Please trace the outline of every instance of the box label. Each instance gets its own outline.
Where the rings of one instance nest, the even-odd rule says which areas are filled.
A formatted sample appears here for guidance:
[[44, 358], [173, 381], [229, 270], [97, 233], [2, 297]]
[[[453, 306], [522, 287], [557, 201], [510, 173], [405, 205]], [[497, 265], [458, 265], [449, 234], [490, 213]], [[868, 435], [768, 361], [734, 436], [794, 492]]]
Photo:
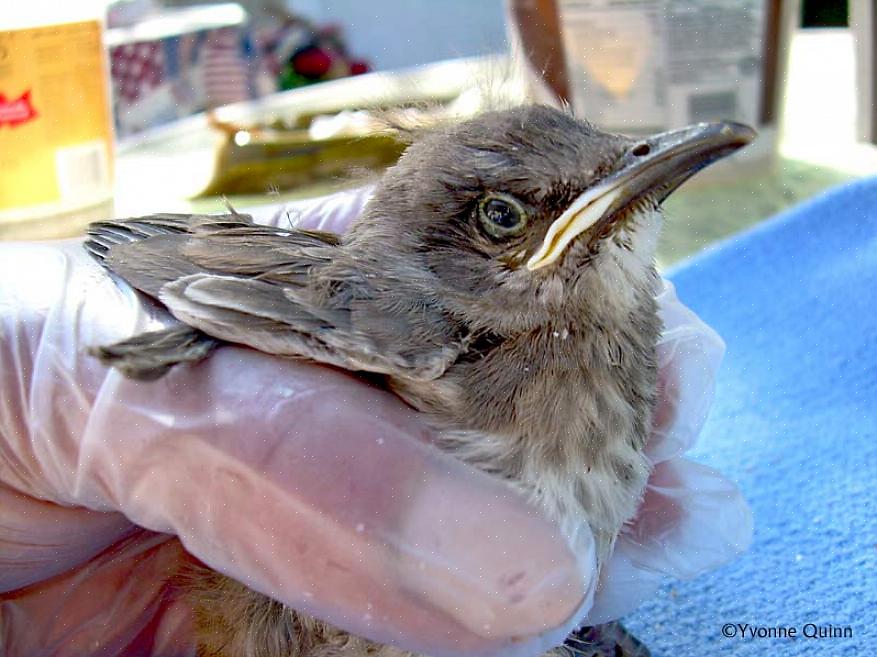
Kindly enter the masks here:
[[563, 32], [573, 98], [577, 112], [605, 128], [641, 132], [654, 132], [705, 120], [732, 119], [752, 124], [758, 124], [761, 99], [763, 70], [762, 51], [767, 6], [765, 0], [704, 0], [700, 2], [685, 2], [678, 0], [565, 0], [560, 3]]
[[76, 204], [100, 201], [109, 195], [111, 182], [110, 153], [112, 135], [100, 27], [97, 20], [44, 27], [0, 32], [0, 188], [0, 210], [59, 202]]

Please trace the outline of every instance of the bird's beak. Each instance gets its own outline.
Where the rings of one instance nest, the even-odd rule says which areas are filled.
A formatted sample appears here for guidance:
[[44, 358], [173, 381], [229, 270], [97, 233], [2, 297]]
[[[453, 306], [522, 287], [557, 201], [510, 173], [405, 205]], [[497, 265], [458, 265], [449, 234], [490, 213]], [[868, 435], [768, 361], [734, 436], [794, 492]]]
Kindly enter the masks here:
[[645, 196], [659, 203], [696, 172], [746, 145], [757, 135], [751, 127], [734, 122], [698, 123], [683, 129], [658, 134], [633, 145], [620, 160], [618, 168], [580, 195], [551, 225], [540, 247], [527, 263], [528, 270], [533, 271], [555, 262], [574, 239], [589, 229], [596, 235], [625, 215], [622, 211]]

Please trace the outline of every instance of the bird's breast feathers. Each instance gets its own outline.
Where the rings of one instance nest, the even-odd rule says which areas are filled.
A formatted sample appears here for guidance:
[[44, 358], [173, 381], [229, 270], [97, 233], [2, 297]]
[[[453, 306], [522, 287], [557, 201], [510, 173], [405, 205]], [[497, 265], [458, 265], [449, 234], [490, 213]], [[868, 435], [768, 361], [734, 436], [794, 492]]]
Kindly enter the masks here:
[[395, 390], [412, 405], [431, 416], [439, 433], [440, 447], [461, 459], [513, 483], [563, 525], [587, 522], [598, 537], [598, 549], [606, 554], [620, 526], [633, 515], [642, 493], [650, 466], [641, 452], [651, 423], [653, 348], [626, 343], [612, 333], [569, 327], [550, 327], [516, 339], [498, 342], [482, 354], [465, 354], [440, 377], [430, 381], [390, 380]]

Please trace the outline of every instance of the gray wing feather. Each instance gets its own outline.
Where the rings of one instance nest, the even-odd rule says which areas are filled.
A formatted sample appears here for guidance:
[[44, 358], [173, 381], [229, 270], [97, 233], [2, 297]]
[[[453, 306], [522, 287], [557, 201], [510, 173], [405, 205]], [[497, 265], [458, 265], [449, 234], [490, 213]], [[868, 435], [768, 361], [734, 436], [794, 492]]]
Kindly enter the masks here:
[[206, 215], [158, 214], [146, 217], [117, 221], [105, 221], [92, 223], [88, 229], [84, 247], [95, 259], [108, 269], [124, 278], [129, 284], [157, 299], [159, 288], [165, 283], [180, 277], [196, 273], [202, 269], [187, 260], [180, 252], [187, 240], [187, 236], [206, 225], [216, 224], [242, 226], [250, 225], [251, 219], [248, 215], [235, 214], [214, 216]]
[[135, 288], [153, 297], [158, 299], [161, 288], [170, 281], [202, 272], [203, 269], [186, 258], [181, 251], [185, 244], [186, 237], [178, 235], [159, 235], [140, 242], [122, 244], [114, 247], [105, 255], [105, 262], [109, 269], [123, 278]]
[[[115, 221], [107, 221], [95, 222], [89, 225], [84, 246], [87, 251], [100, 262], [107, 267], [106, 256], [112, 248], [118, 245], [134, 242], [139, 242], [160, 235], [188, 233], [200, 223], [211, 218], [203, 215], [159, 214], [143, 218]], [[236, 215], [245, 221], [251, 218], [246, 215]], [[212, 219], [221, 219], [224, 217], [216, 217]]]
[[[183, 278], [165, 286], [159, 297], [180, 320], [208, 334], [226, 341], [244, 344], [269, 353], [290, 356], [302, 356], [344, 368], [398, 376], [413, 380], [430, 380], [438, 377], [460, 355], [460, 343], [436, 344], [415, 354], [401, 353], [375, 341], [370, 332], [358, 330], [355, 318], [349, 311], [333, 310], [331, 314], [343, 316], [349, 327], [343, 330], [325, 319], [327, 313], [325, 308], [309, 308], [300, 303], [294, 303], [280, 286], [256, 280], [202, 274]], [[368, 328], [374, 329], [373, 319]]]
[[465, 345], [442, 332], [436, 337], [419, 335], [414, 339], [409, 316], [393, 308], [398, 305], [384, 290], [374, 290], [355, 265], [337, 266], [345, 257], [338, 235], [315, 231], [277, 228], [253, 224], [247, 215], [234, 214], [218, 216], [196, 215], [159, 215], [118, 222], [102, 222], [91, 225], [85, 246], [94, 257], [134, 287], [160, 300], [179, 320], [213, 338], [243, 344], [273, 354], [305, 357], [348, 369], [369, 371], [418, 380], [437, 378], [457, 357]]

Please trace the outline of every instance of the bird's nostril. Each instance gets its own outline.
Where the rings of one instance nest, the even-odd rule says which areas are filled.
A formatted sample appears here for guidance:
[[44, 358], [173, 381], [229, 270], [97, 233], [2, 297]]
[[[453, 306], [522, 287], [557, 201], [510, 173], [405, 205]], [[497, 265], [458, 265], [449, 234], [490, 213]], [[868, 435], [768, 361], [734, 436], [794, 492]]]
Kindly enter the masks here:
[[644, 156], [650, 154], [650, 147], [647, 143], [642, 143], [634, 147], [631, 151], [634, 156]]

